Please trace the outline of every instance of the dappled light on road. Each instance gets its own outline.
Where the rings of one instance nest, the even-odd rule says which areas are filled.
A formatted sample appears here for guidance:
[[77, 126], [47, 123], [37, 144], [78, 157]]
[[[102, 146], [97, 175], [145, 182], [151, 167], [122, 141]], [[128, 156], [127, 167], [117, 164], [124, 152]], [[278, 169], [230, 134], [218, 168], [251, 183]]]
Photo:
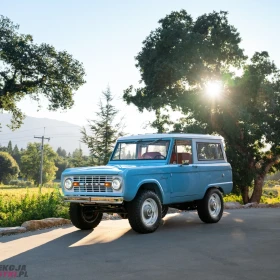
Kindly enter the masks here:
[[[49, 229], [42, 231], [38, 230], [38, 231], [18, 235], [20, 238], [13, 240], [11, 236], [12, 240], [8, 242], [2, 243], [2, 241], [0, 238], [0, 252], [1, 250], [0, 258], [0, 262], [12, 257], [19, 255], [35, 248], [41, 246], [58, 238], [63, 235], [76, 231], [78, 229], [71, 227], [66, 227], [62, 228], [55, 228]], [[36, 238], [33, 238], [35, 234]]]
[[245, 221], [242, 219], [236, 218], [232, 220], [236, 221], [235, 222], [239, 223], [243, 223]]
[[96, 233], [94, 230], [93, 232], [77, 242], [69, 246], [70, 247], [74, 247], [83, 246], [92, 245], [100, 243], [107, 243], [112, 242], [120, 238], [126, 234], [126, 233], [131, 229], [126, 227], [122, 229], [118, 229], [110, 230], [108, 227], [108, 231], [105, 235], [101, 233]]

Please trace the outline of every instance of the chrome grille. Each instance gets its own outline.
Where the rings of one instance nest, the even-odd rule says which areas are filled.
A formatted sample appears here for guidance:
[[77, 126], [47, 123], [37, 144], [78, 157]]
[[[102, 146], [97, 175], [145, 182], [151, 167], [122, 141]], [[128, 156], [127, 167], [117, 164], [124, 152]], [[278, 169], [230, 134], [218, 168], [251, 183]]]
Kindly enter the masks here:
[[73, 182], [79, 182], [79, 186], [75, 187], [74, 188], [74, 192], [85, 192], [104, 193], [113, 192], [113, 191], [112, 187], [105, 187], [104, 184], [106, 182], [112, 182], [113, 176], [111, 175], [97, 175], [93, 176], [74, 176], [73, 178]]

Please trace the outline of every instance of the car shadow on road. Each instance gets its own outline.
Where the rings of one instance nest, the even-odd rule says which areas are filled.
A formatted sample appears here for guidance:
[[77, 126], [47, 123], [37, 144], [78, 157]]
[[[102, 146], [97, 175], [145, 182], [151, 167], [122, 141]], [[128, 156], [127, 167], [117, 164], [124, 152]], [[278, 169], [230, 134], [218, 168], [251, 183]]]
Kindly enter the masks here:
[[[254, 268], [256, 263], [252, 256], [263, 262], [273, 254], [273, 258], [275, 258], [274, 248], [278, 241], [277, 236], [273, 237], [271, 233], [276, 231], [269, 230], [269, 225], [273, 224], [278, 218], [277, 214], [271, 215], [270, 211], [256, 215], [253, 211], [226, 211], [224, 216], [220, 222], [215, 224], [206, 224], [202, 223], [195, 212], [186, 212], [179, 214], [170, 214], [166, 216], [158, 230], [151, 234], [137, 234], [131, 229], [127, 220], [104, 221], [94, 230], [82, 231], [72, 227], [50, 229], [30, 234], [25, 234], [23, 238], [10, 239], [9, 243], [2, 243], [7, 249], [0, 251], [0, 255], [10, 250], [15, 250], [14, 255], [6, 258], [1, 264], [26, 264], [30, 279], [104, 279], [163, 279], [160, 272], [164, 271], [166, 279], [173, 279], [177, 271], [181, 271], [181, 278], [186, 275], [187, 268], [196, 272], [202, 272], [201, 268], [208, 267], [207, 276], [214, 269], [216, 278], [218, 270], [222, 273], [216, 279], [240, 279], [244, 272], [248, 272], [248, 267]], [[261, 225], [259, 215], [269, 217]], [[225, 275], [236, 275], [236, 278], [225, 278]], [[18, 250], [17, 246], [26, 246], [23, 251]], [[244, 271], [239, 273], [238, 267], [243, 267]], [[194, 279], [209, 279], [198, 276]], [[266, 268], [270, 265], [271, 261], [267, 261]], [[269, 248], [265, 252], [264, 248]]]
[[19, 233], [7, 235], [0, 236], [0, 244], [2, 243], [6, 243], [12, 241], [13, 241], [27, 237], [32, 235], [33, 236], [39, 235], [45, 233], [54, 231], [58, 229], [58, 228], [66, 230], [67, 228], [72, 227], [72, 223], [71, 225], [66, 225], [41, 229], [36, 230], [32, 231], [28, 231], [23, 233]]
[[[97, 250], [105, 251], [112, 247], [119, 247], [128, 246], [132, 248], [141, 243], [148, 244], [152, 246], [160, 240], [160, 242], [168, 242], [175, 237], [180, 238], [187, 234], [192, 235], [198, 234], [204, 231], [206, 225], [201, 222], [195, 213], [189, 213], [185, 214], [175, 214], [167, 215], [162, 221], [162, 223], [158, 230], [152, 234], [138, 234], [131, 229], [127, 220], [111, 221], [103, 221], [100, 226], [93, 230], [79, 230], [71, 226], [65, 226], [58, 228], [53, 228], [24, 233], [13, 236], [9, 236], [0, 238], [0, 245], [7, 243], [10, 249], [14, 247], [14, 253], [12, 257], [5, 259], [5, 262], [16, 262], [32, 260], [33, 256], [39, 256], [43, 259], [48, 258], [48, 254], [52, 255], [55, 251], [55, 256], [58, 260], [68, 254], [75, 254], [82, 250]], [[119, 226], [115, 227], [116, 223]]]

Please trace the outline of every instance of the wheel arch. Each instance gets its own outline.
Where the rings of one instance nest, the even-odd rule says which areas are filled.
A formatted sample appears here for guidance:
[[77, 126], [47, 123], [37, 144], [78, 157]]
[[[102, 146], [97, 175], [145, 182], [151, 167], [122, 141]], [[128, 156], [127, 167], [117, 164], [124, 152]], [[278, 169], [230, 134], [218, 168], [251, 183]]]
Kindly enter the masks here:
[[145, 181], [140, 183], [138, 187], [138, 189], [135, 195], [135, 198], [138, 194], [138, 193], [144, 190], [147, 190], [155, 192], [158, 196], [162, 204], [164, 201], [164, 197], [162, 188], [158, 181], [154, 180], [152, 181]]
[[206, 188], [204, 196], [205, 196], [208, 191], [212, 189], [216, 189], [220, 191], [223, 196], [225, 195], [224, 189], [220, 186], [218, 185], [209, 185], [211, 186], [207, 186], [207, 188]]

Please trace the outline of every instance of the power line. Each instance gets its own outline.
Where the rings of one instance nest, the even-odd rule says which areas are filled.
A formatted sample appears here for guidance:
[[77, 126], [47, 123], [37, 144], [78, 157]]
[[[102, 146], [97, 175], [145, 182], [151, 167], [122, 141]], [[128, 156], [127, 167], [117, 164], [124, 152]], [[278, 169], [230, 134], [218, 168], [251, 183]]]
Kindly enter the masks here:
[[[9, 140], [13, 141], [14, 139], [18, 139], [29, 138], [31, 137], [26, 135], [24, 136], [12, 137], [6, 138], [2, 139], [4, 138], [0, 138], [0, 141], [11, 141]], [[68, 134], [70, 133], [65, 133], [67, 134], [51, 134], [49, 135], [53, 137], [51, 138], [55, 137], [66, 136], [73, 136], [75, 137], [80, 136], [80, 135], [72, 133]]]
[[[18, 133], [29, 131], [36, 130], [43, 128], [45, 127], [36, 127], [38, 128], [34, 128], [25, 130], [20, 130], [12, 132], [5, 133], [1, 133], [0, 131], [0, 135], [4, 135]], [[54, 128], [69, 127], [81, 127], [80, 125], [76, 125], [72, 124], [74, 125], [64, 126], [48, 126], [45, 128]]]

